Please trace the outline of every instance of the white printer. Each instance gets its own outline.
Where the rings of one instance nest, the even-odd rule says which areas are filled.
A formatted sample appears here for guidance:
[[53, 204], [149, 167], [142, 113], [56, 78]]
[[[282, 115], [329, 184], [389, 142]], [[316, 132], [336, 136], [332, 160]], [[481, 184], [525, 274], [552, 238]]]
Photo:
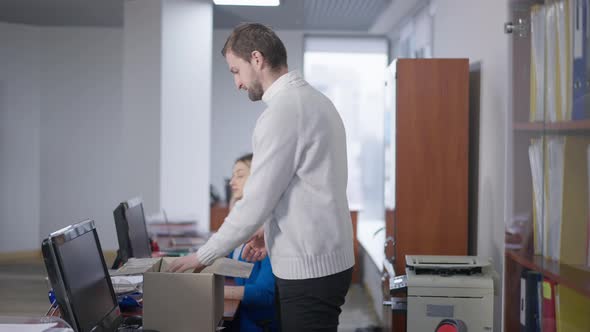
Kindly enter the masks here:
[[489, 259], [473, 256], [430, 256], [406, 255], [407, 288], [407, 332], [451, 331], [466, 332], [483, 331], [488, 332], [493, 330], [494, 279], [495, 275]]

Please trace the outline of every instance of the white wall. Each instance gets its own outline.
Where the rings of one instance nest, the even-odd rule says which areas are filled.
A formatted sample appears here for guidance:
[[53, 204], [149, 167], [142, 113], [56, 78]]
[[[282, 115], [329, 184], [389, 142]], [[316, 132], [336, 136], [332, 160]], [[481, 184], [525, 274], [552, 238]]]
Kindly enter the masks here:
[[112, 212], [118, 202], [128, 198], [123, 193], [122, 172], [124, 168], [121, 143], [124, 139], [122, 128], [122, 30], [103, 28], [40, 28], [40, 51], [42, 55], [40, 68], [41, 96], [41, 153], [40, 166], [41, 218], [40, 231], [42, 236], [74, 222], [88, 218], [95, 220], [103, 249], [116, 249], [117, 244]]
[[38, 250], [41, 238], [59, 228], [87, 218], [95, 219], [104, 250], [117, 249], [117, 243], [112, 211], [119, 202], [137, 195], [143, 197], [147, 215], [171, 205], [173, 211], [192, 211], [191, 216], [202, 220], [203, 229], [208, 229], [208, 202], [209, 166], [212, 6], [209, 1], [176, 0], [172, 1], [148, 0], [140, 2], [127, 2], [125, 9], [126, 28], [41, 27], [0, 24], [0, 251]]
[[[509, 35], [504, 34], [502, 28], [508, 17], [508, 0], [490, 1], [446, 0], [432, 0], [436, 10], [434, 22], [434, 57], [468, 57], [472, 63], [481, 60], [481, 97], [479, 165], [478, 240], [478, 255], [493, 257], [496, 271], [503, 276], [504, 239], [506, 159], [509, 111], [508, 95], [509, 69]], [[501, 288], [498, 289], [499, 297], [495, 304], [495, 324], [499, 324], [502, 313], [501, 302]], [[500, 330], [501, 326], [496, 325], [494, 330]]]
[[123, 185], [120, 175], [122, 154], [120, 144], [122, 140], [122, 30], [101, 28], [53, 28], [0, 24], [0, 42], [2, 49], [0, 56], [0, 194], [0, 251], [37, 250], [41, 239], [51, 232], [76, 221], [88, 218], [95, 219], [104, 249], [113, 249], [117, 246], [112, 214], [117, 202], [126, 198], [121, 192]]
[[126, 199], [135, 196], [142, 196], [146, 215], [153, 213], [160, 210], [160, 173], [161, 101], [161, 35], [162, 7], [161, 0], [144, 0], [140, 1], [125, 1], [124, 6], [123, 51], [123, 112], [122, 119], [124, 136], [123, 147], [125, 166], [122, 170], [125, 177], [126, 186], [123, 190]]
[[20, 25], [0, 23], [0, 252], [7, 251], [32, 250], [39, 247], [39, 221], [40, 203], [39, 178], [40, 174], [39, 163], [40, 138], [39, 63], [38, 48], [39, 32], [36, 28]]
[[199, 221], [199, 231], [209, 231], [209, 168], [211, 117], [211, 79], [212, 75], [211, 60], [212, 54], [213, 10], [211, 2], [207, 1], [181, 0], [168, 0], [163, 4], [162, 41], [162, 58], [161, 62], [162, 80], [161, 133], [161, 174], [160, 178], [161, 204], [170, 218], [179, 218], [195, 219]]
[[[210, 181], [224, 198], [224, 178], [230, 178], [234, 161], [243, 154], [252, 152], [251, 138], [257, 118], [265, 108], [264, 102], [251, 102], [244, 91], [239, 92], [234, 84], [233, 78], [221, 53], [224, 44], [231, 31], [224, 29], [215, 29], [213, 33], [213, 60], [211, 136], [211, 170]], [[303, 31], [276, 31], [287, 49], [289, 70], [298, 69], [303, 75], [303, 45], [304, 35]]]

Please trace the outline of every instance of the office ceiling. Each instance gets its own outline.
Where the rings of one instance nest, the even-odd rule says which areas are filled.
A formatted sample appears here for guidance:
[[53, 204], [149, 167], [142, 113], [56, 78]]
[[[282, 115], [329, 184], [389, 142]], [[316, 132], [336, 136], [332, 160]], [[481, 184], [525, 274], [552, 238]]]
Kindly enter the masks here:
[[214, 23], [216, 28], [231, 28], [242, 22], [260, 22], [270, 25], [274, 28], [279, 29], [320, 30], [348, 30], [367, 31], [373, 24], [381, 12], [390, 4], [392, 0], [281, 0], [281, 6], [275, 7], [216, 6], [214, 12]]
[[0, 22], [18, 23], [25, 24], [47, 26], [123, 26], [123, 0], [0, 0]]
[[[381, 12], [386, 9], [393, 0], [281, 0], [281, 5], [276, 7], [222, 6], [214, 6], [214, 24], [216, 28], [231, 28], [242, 22], [260, 22], [270, 25], [276, 29], [366, 31], [371, 27]], [[0, 22], [5, 22], [47, 26], [123, 26], [123, 0], [0, 0]]]

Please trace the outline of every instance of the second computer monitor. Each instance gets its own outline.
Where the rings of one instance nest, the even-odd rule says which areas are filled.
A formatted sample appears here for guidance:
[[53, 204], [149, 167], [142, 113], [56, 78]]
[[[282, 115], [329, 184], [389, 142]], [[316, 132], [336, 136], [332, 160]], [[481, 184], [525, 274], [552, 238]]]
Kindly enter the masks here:
[[127, 259], [132, 257], [139, 258], [151, 257], [151, 251], [150, 240], [148, 235], [142, 201], [138, 198], [134, 198], [120, 204], [113, 212], [116, 226], [119, 245], [119, 255], [120, 263], [125, 263]]

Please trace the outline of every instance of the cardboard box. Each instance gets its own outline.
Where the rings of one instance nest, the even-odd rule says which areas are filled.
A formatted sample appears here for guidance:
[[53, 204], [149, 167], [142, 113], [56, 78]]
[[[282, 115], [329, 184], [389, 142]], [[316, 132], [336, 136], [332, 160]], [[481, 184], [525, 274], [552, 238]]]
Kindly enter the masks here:
[[174, 332], [215, 331], [223, 317], [224, 305], [224, 276], [211, 273], [175, 273], [161, 272], [167, 270], [167, 266], [176, 258], [163, 258], [158, 271], [144, 273], [143, 322], [144, 329], [153, 329], [162, 332]]
[[224, 307], [224, 275], [248, 278], [252, 268], [252, 264], [221, 258], [201, 273], [171, 273], [165, 272], [171, 262], [178, 258], [166, 257], [155, 259], [137, 259], [131, 260], [113, 274], [117, 275], [143, 272], [143, 329], [153, 329], [162, 332], [176, 332], [215, 331], [223, 317]]

